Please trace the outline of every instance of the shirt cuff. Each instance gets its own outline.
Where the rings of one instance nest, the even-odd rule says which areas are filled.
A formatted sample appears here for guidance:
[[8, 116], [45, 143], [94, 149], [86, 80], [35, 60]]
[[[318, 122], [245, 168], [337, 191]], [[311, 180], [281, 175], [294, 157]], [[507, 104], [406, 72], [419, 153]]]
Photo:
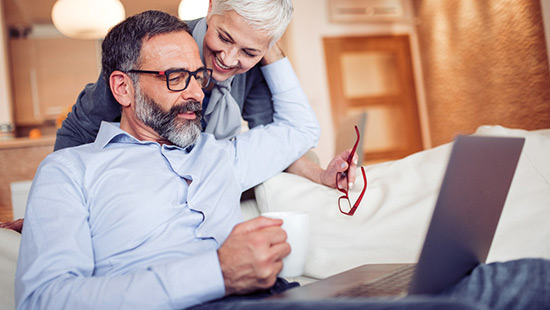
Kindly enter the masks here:
[[167, 266], [166, 274], [171, 274], [170, 281], [164, 285], [171, 300], [172, 305], [179, 308], [184, 308], [224, 297], [225, 293], [225, 285], [218, 258], [217, 251], [210, 251], [190, 257], [186, 259]]

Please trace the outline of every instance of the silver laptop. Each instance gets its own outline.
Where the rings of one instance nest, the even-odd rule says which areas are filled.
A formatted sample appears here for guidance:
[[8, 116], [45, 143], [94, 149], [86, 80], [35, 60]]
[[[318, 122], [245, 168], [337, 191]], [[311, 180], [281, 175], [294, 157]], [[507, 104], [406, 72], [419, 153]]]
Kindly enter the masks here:
[[450, 157], [421, 253], [417, 264], [366, 264], [311, 284], [289, 290], [272, 298], [307, 300], [340, 297], [400, 297], [413, 294], [432, 294], [440, 292], [456, 283], [475, 268], [479, 264], [485, 262], [516, 168], [524, 142], [524, 138], [476, 136], [457, 136]]

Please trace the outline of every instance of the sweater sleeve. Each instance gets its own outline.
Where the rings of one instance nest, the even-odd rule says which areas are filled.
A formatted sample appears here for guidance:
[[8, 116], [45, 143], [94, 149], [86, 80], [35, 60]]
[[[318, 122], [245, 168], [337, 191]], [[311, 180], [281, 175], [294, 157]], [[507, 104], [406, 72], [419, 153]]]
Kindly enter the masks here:
[[248, 122], [248, 126], [251, 128], [261, 125], [266, 125], [273, 122], [273, 117], [274, 111], [272, 98], [272, 94], [269, 88], [259, 65], [257, 65], [246, 73], [245, 95], [243, 99], [242, 116]]

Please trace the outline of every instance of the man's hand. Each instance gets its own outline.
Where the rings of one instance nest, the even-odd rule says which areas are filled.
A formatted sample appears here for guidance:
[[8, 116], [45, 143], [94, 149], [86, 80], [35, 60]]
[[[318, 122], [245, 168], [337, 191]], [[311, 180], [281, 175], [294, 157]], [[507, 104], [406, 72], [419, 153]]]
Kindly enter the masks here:
[[17, 232], [21, 233], [23, 228], [23, 219], [19, 219], [9, 222], [0, 223], [0, 228], [12, 229], [13, 230]]
[[286, 241], [286, 232], [280, 227], [283, 221], [279, 219], [273, 219], [262, 217], [258, 217], [246, 222], [236, 225], [231, 233], [218, 251], [218, 255], [226, 289], [226, 295], [237, 294], [246, 294], [261, 289], [265, 289], [273, 286], [276, 280], [277, 274], [281, 271], [283, 266], [282, 259], [290, 253], [290, 246]]
[[358, 155], [355, 153], [353, 158], [351, 162], [351, 167], [349, 167], [347, 162], [351, 149], [349, 149], [334, 157], [328, 165], [326, 170], [322, 171], [321, 176], [321, 183], [327, 186], [332, 188], [336, 188], [336, 175], [349, 169], [347, 181], [350, 183], [346, 184], [346, 178], [338, 178], [340, 188], [349, 188], [351, 189], [355, 181], [356, 175], [357, 165], [358, 159]]

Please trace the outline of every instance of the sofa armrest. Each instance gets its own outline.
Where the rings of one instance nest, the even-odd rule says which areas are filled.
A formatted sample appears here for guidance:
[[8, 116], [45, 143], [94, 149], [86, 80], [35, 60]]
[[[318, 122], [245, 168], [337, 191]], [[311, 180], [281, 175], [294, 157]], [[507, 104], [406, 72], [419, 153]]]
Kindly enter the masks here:
[[14, 290], [15, 273], [21, 236], [22, 235], [13, 230], [0, 228], [0, 309], [15, 309]]

